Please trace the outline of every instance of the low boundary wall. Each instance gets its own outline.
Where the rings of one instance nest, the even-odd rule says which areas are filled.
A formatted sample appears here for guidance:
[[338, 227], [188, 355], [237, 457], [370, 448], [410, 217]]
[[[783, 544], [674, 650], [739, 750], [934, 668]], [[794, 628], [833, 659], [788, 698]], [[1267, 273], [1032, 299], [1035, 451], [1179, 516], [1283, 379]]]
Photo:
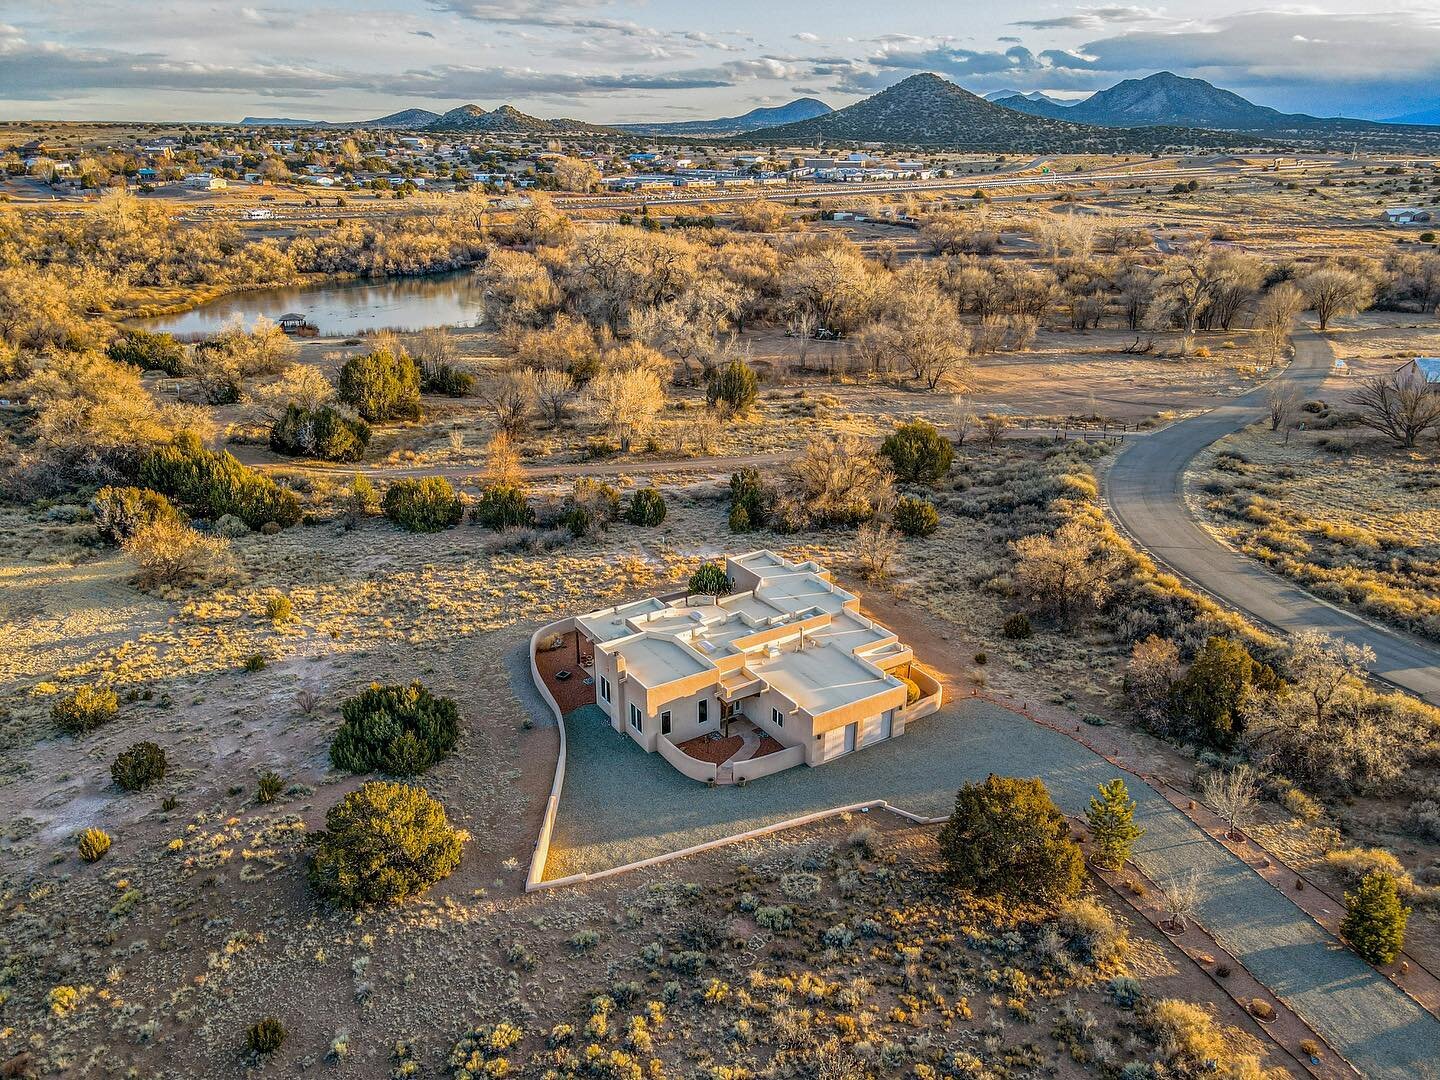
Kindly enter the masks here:
[[691, 779], [707, 783], [715, 782], [718, 775], [718, 767], [715, 763], [699, 760], [688, 755], [662, 734], [657, 740], [657, 747], [662, 757], [681, 773]]
[[732, 776], [737, 781], [749, 781], [774, 774], [804, 762], [805, 747], [796, 745], [770, 754], [741, 761], [731, 765]]
[[537, 690], [549, 706], [555, 718], [559, 737], [557, 760], [551, 788], [546, 803], [526, 880], [526, 892], [539, 888], [547, 859], [565, 773], [567, 757], [567, 740], [563, 713], [540, 675], [536, 658], [538, 645], [541, 641], [576, 629], [573, 616], [540, 627], [532, 634], [529, 644], [529, 661], [532, 680]]

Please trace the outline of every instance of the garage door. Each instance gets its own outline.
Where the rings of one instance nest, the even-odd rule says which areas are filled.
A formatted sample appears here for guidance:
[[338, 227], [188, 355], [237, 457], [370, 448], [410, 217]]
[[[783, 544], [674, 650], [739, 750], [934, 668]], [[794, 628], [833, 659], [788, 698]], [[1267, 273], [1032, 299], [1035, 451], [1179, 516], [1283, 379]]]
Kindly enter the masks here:
[[828, 761], [843, 755], [846, 751], [845, 742], [845, 728], [837, 728], [823, 734], [820, 757], [822, 761]]
[[890, 731], [890, 721], [889, 712], [865, 719], [860, 726], [860, 746], [865, 747], [889, 737]]

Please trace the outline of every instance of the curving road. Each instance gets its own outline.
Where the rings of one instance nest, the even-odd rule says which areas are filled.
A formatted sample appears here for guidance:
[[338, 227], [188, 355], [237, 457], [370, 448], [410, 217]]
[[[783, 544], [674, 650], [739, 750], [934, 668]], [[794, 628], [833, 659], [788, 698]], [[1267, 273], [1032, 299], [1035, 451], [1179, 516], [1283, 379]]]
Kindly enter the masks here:
[[[1377, 659], [1370, 671], [1377, 678], [1440, 706], [1440, 648], [1328, 603], [1266, 570], [1261, 564], [1231, 549], [1203, 529], [1186, 507], [1183, 496], [1184, 473], [1191, 460], [1211, 443], [1266, 416], [1267, 387], [1262, 387], [1199, 416], [1172, 424], [1119, 454], [1104, 483], [1112, 515], [1137, 544], [1178, 575], [1224, 603], [1285, 634], [1313, 628], [1374, 650]], [[1334, 355], [1329, 340], [1308, 329], [1294, 335], [1295, 361], [1280, 378], [1308, 397], [1313, 397], [1332, 369]]]

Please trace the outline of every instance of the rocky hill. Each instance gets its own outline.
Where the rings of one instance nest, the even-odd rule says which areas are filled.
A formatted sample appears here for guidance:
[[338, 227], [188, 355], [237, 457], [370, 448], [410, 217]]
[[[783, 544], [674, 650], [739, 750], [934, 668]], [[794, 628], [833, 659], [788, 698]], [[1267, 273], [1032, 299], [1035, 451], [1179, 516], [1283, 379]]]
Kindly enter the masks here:
[[523, 113], [508, 104], [489, 111], [470, 103], [450, 111], [425, 126], [425, 130], [437, 132], [529, 134], [615, 133], [615, 129], [606, 128], [571, 119], [546, 120]]
[[933, 74], [917, 74], [857, 104], [811, 119], [743, 135], [745, 141], [770, 144], [871, 143], [944, 147], [954, 149], [1005, 152], [1141, 152], [1181, 146], [1216, 148], [1255, 144], [1256, 140], [1178, 127], [1151, 127], [1117, 130], [1025, 114], [985, 100]]

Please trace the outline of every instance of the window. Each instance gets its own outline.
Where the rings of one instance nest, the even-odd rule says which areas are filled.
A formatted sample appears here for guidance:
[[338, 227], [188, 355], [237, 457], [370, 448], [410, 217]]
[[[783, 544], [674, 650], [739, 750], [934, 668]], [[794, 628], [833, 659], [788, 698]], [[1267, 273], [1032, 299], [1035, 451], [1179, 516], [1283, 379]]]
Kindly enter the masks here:
[[777, 708], [772, 707], [772, 722], [778, 727], [784, 727], [784, 714]]
[[697, 725], [703, 725], [708, 723], [709, 704], [708, 699], [703, 699], [698, 702], [697, 709]]
[[671, 731], [671, 712], [667, 710], [660, 713], [661, 725], [661, 733], [665, 735], [669, 735]]
[[643, 724], [642, 715], [639, 709], [635, 704], [630, 704], [630, 725], [637, 731], [643, 731]]
[[603, 675], [600, 679], [600, 698], [607, 703], [611, 702], [611, 686], [608, 680]]

